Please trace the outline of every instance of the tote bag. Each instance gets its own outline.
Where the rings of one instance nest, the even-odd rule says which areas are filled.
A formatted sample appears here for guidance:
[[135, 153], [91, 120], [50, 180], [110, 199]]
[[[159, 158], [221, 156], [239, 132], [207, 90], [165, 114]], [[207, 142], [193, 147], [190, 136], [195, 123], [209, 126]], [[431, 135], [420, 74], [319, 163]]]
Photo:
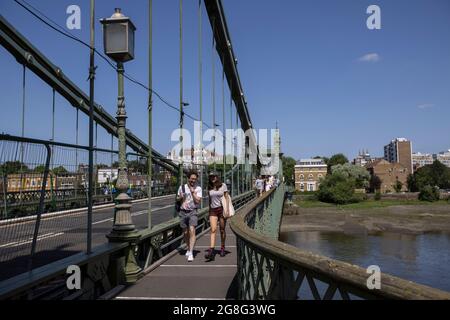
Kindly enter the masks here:
[[231, 218], [231, 217], [235, 215], [235, 211], [233, 206], [232, 201], [230, 196], [224, 194], [224, 196], [222, 196], [221, 200], [223, 208], [223, 215], [225, 219]]

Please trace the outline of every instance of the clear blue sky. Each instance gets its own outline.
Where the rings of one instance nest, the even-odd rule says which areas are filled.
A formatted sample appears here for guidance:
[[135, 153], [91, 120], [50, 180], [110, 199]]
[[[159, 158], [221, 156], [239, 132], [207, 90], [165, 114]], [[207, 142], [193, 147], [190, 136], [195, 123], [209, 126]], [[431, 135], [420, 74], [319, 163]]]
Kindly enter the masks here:
[[[412, 139], [414, 151], [435, 153], [450, 148], [450, 2], [446, 0], [288, 0], [272, 1], [250, 0], [223, 0], [241, 79], [255, 128], [273, 128], [278, 120], [282, 138], [282, 150], [288, 155], [298, 158], [342, 152], [352, 159], [362, 147], [376, 155], [382, 155], [384, 145], [397, 136]], [[81, 88], [88, 93], [88, 73], [89, 53], [87, 49], [50, 30], [11, 0], [1, 0], [0, 13], [57, 65]], [[178, 0], [154, 0], [154, 89], [177, 106], [179, 97], [178, 80]], [[147, 1], [98, 0], [95, 20], [112, 15], [113, 7], [121, 7], [137, 26], [135, 60], [126, 64], [126, 72], [147, 83]], [[20, 135], [21, 85], [21, 68], [4, 48], [0, 48], [2, 107], [0, 131]], [[198, 74], [197, 1], [184, 1], [184, 99], [190, 103], [189, 113], [198, 118]], [[26, 136], [48, 139], [51, 134], [51, 88], [29, 72], [27, 97]], [[67, 5], [76, 4], [82, 8], [82, 29], [69, 32], [89, 42], [89, 0], [27, 0], [65, 27]], [[127, 82], [125, 88], [129, 127], [143, 140], [147, 139], [146, 91]], [[170, 140], [171, 131], [178, 126], [178, 114], [156, 100], [154, 119], [154, 147], [164, 154], [175, 145]], [[97, 58], [96, 101], [113, 115], [116, 109], [116, 75], [104, 62]], [[203, 72], [205, 121], [211, 124], [211, 30], [203, 7]], [[75, 110], [58, 96], [56, 135], [58, 141], [75, 142]], [[366, 28], [366, 8], [374, 3], [381, 7], [382, 29], [371, 31]], [[221, 74], [216, 73], [218, 122], [222, 124]], [[80, 142], [87, 143], [87, 116], [81, 115]], [[108, 147], [110, 141], [99, 128], [99, 147]], [[97, 49], [103, 50], [101, 28], [97, 23]], [[229, 109], [227, 97], [226, 124], [229, 128]], [[186, 120], [186, 126], [192, 129], [192, 121]], [[216, 56], [216, 70], [221, 70]]]

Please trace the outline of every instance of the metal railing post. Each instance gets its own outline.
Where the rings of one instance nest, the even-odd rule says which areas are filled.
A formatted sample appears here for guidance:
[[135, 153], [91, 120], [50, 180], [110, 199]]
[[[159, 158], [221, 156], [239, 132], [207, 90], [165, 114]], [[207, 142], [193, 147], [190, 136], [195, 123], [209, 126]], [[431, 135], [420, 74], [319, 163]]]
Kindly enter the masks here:
[[41, 191], [39, 203], [39, 207], [37, 215], [36, 220], [33, 236], [31, 251], [29, 260], [28, 261], [28, 270], [32, 270], [34, 256], [36, 251], [37, 238], [39, 233], [39, 230], [41, 219], [42, 214], [44, 210], [44, 205], [45, 193], [47, 185], [47, 181], [49, 173], [49, 169], [51, 156], [51, 149], [49, 145], [45, 144], [47, 151], [47, 155], [45, 169], [43, 178]]

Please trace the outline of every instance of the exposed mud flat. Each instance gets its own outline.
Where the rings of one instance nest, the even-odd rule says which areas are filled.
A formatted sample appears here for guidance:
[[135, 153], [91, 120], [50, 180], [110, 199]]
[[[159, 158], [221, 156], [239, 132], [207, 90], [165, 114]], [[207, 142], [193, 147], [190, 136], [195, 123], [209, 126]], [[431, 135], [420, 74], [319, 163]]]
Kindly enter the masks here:
[[283, 216], [280, 232], [313, 231], [342, 232], [348, 234], [376, 234], [380, 232], [392, 232], [408, 234], [419, 234], [431, 232], [441, 232], [450, 233], [450, 205], [402, 205], [379, 208], [363, 209], [343, 209], [326, 207], [320, 208], [301, 208], [294, 205], [285, 208], [285, 212], [290, 214]]

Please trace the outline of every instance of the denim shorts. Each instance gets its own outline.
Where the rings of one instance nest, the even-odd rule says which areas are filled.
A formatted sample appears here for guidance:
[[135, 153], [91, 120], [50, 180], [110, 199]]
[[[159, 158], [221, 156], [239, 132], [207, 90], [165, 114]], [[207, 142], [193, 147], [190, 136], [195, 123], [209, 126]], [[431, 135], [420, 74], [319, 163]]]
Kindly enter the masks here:
[[179, 213], [180, 221], [180, 225], [183, 229], [189, 227], [187, 226], [192, 226], [196, 227], [198, 224], [198, 211], [196, 210], [189, 211], [181, 210]]

